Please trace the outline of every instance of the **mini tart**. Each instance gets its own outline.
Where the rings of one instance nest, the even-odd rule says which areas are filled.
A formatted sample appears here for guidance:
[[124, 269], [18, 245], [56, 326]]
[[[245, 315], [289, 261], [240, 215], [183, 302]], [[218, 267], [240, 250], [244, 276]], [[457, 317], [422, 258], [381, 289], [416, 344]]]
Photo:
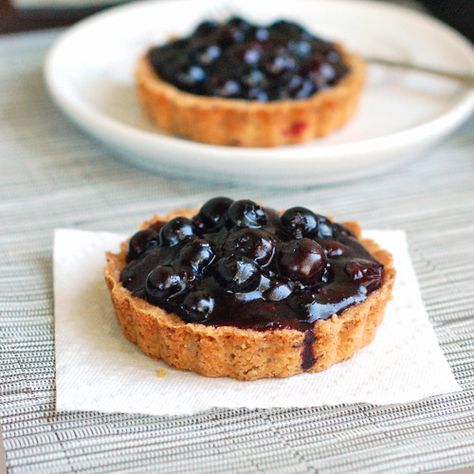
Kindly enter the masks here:
[[271, 147], [299, 143], [312, 139], [325, 136], [343, 126], [355, 113], [366, 76], [366, 67], [362, 58], [356, 54], [347, 52], [342, 47], [338, 46], [341, 56], [350, 69], [349, 73], [334, 86], [326, 90], [316, 93], [307, 99], [297, 100], [284, 100], [265, 103], [254, 101], [195, 95], [178, 89], [171, 84], [164, 81], [155, 73], [145, 55], [139, 60], [136, 72], [136, 79], [139, 97], [142, 105], [147, 114], [160, 129], [168, 133], [185, 137], [195, 141], [218, 145], [253, 147]]
[[[261, 378], [286, 377], [305, 372], [318, 372], [349, 358], [373, 340], [377, 329], [383, 318], [385, 307], [390, 298], [396, 272], [393, 266], [391, 254], [369, 239], [359, 239], [373, 257], [384, 266], [384, 275], [381, 287], [369, 294], [366, 300], [324, 320], [315, 321], [312, 329], [303, 332], [295, 329], [277, 329], [260, 331], [229, 326], [212, 326], [185, 322], [177, 316], [134, 296], [121, 283], [120, 274], [126, 264], [128, 242], [124, 242], [119, 254], [107, 253], [107, 263], [105, 269], [105, 279], [109, 288], [118, 320], [126, 337], [135, 344], [147, 355], [164, 361], [177, 369], [193, 371], [209, 377], [229, 377], [241, 380], [253, 380]], [[159, 221], [167, 221], [177, 216], [192, 217], [196, 211], [181, 209], [164, 216], [156, 216], [142, 225], [142, 230]], [[358, 238], [361, 234], [360, 227], [355, 221], [343, 224]], [[309, 353], [314, 360], [309, 369], [303, 367]]]

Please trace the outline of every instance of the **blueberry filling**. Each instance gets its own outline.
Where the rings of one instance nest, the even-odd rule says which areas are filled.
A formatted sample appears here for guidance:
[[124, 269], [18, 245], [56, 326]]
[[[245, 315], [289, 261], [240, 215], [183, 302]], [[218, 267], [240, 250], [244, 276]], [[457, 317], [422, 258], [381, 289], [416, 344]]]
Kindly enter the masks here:
[[[280, 217], [273, 209], [264, 208], [249, 200], [234, 201], [221, 197], [208, 200], [193, 219], [178, 217], [166, 222], [155, 223], [149, 229], [137, 232], [130, 240], [127, 263], [120, 276], [122, 284], [136, 296], [177, 315], [185, 322], [217, 326], [222, 325], [261, 330], [289, 328], [308, 332], [316, 320], [323, 320], [365, 300], [370, 293], [383, 285], [384, 269], [347, 228], [300, 206], [289, 209]], [[311, 360], [311, 353], [307, 352], [308, 364]]]
[[254, 24], [240, 18], [234, 17], [224, 23], [206, 21], [198, 25], [194, 32], [188, 37], [175, 40], [149, 50], [148, 57], [153, 68], [160, 77], [180, 89], [197, 95], [254, 100], [263, 102], [290, 99], [305, 99], [318, 92], [333, 86], [348, 73], [349, 69], [342, 59], [335, 45], [313, 35], [295, 23], [280, 20], [265, 26]]

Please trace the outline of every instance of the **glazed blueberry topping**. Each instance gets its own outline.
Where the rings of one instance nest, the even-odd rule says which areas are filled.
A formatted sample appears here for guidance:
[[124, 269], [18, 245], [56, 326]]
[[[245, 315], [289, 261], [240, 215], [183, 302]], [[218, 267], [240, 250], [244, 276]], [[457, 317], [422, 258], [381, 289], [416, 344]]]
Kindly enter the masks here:
[[228, 220], [232, 226], [243, 228], [256, 228], [264, 226], [267, 221], [264, 209], [253, 201], [249, 200], [240, 200], [232, 203], [227, 212]]
[[160, 77], [180, 89], [193, 94], [262, 101], [263, 102], [290, 99], [304, 99], [323, 89], [333, 86], [348, 73], [348, 67], [343, 63], [335, 45], [316, 37], [295, 23], [281, 20], [266, 26], [253, 24], [239, 17], [234, 17], [224, 23], [206, 21], [200, 24], [190, 36], [151, 49], [148, 54], [152, 66]]
[[194, 323], [203, 323], [208, 320], [214, 309], [215, 302], [213, 297], [208, 292], [201, 290], [189, 292], [184, 299], [182, 306], [182, 318], [185, 322]]
[[182, 275], [175, 271], [172, 267], [159, 265], [148, 274], [145, 288], [147, 297], [150, 302], [158, 302], [164, 299], [172, 298], [186, 288], [186, 285]]
[[358, 282], [370, 291], [380, 287], [383, 276], [383, 266], [376, 262], [364, 259], [354, 260], [347, 263], [345, 267], [345, 271], [354, 282]]
[[134, 260], [147, 250], [155, 246], [158, 246], [160, 238], [158, 233], [152, 229], [147, 229], [142, 231], [137, 232], [130, 240], [129, 244], [128, 257], [128, 261]]
[[194, 223], [190, 220], [186, 218], [182, 217], [176, 217], [168, 222], [161, 228], [160, 235], [160, 241], [161, 245], [166, 246], [174, 246], [185, 240], [189, 239], [195, 235], [195, 228]]
[[303, 207], [293, 207], [284, 212], [281, 218], [281, 222], [284, 229], [292, 236], [296, 239], [300, 239], [304, 237], [311, 237], [316, 235], [318, 224], [316, 215], [311, 211]]
[[234, 326], [259, 330], [291, 328], [307, 332], [318, 319], [325, 319], [365, 300], [370, 293], [382, 285], [384, 273], [383, 266], [378, 263], [347, 228], [305, 208], [299, 207], [289, 209], [280, 217], [274, 209], [265, 208], [250, 200], [233, 201], [223, 196], [207, 201], [192, 220], [179, 216], [167, 222], [156, 222], [148, 229], [137, 232], [130, 240], [127, 263], [120, 276], [123, 285], [136, 296], [175, 314], [188, 323]]
[[191, 274], [196, 275], [200, 275], [212, 261], [215, 255], [209, 242], [203, 239], [194, 239], [184, 245], [179, 254], [177, 262], [177, 267], [186, 270], [190, 271]]
[[259, 269], [256, 263], [251, 259], [247, 257], [235, 255], [230, 255], [220, 259], [217, 263], [215, 277], [224, 288], [234, 293], [241, 293], [255, 290], [259, 282]]
[[263, 230], [257, 229], [241, 229], [230, 234], [225, 241], [224, 246], [225, 253], [241, 255], [249, 258], [257, 263], [260, 267], [264, 267], [269, 264], [274, 255], [275, 243], [271, 234]]
[[325, 253], [323, 248], [315, 241], [304, 237], [303, 239], [295, 240], [283, 243], [278, 258], [278, 268], [281, 274], [294, 281], [299, 282], [307, 286], [313, 286], [320, 282], [325, 272], [327, 264]]
[[199, 213], [196, 217], [195, 222], [202, 230], [213, 231], [225, 224], [224, 217], [228, 209], [233, 202], [231, 199], [224, 197], [216, 197], [206, 202], [201, 208]]

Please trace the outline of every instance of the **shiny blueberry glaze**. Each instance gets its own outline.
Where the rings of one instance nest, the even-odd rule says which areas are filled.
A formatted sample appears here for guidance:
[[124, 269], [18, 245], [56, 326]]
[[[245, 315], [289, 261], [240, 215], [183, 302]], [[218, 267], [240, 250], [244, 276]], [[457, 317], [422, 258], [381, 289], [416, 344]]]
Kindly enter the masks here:
[[[365, 300], [370, 293], [381, 286], [383, 279], [383, 266], [377, 262], [348, 229], [302, 207], [289, 208], [281, 217], [277, 212], [248, 200], [235, 201], [218, 197], [207, 202], [192, 220], [180, 217], [167, 222], [158, 222], [146, 231], [140, 231], [131, 238], [126, 266], [121, 273], [121, 281], [133, 294], [177, 315], [186, 322], [218, 326], [222, 325], [265, 330], [289, 328], [304, 331], [311, 329], [315, 321], [325, 319]], [[307, 365], [312, 361], [312, 349], [307, 348]]]
[[334, 44], [323, 40], [313, 35], [297, 24], [281, 20], [265, 26], [250, 23], [235, 16], [223, 24], [210, 21], [200, 23], [191, 35], [150, 49], [148, 57], [153, 68], [160, 77], [180, 89], [198, 95], [245, 99], [264, 102], [289, 99], [303, 99], [334, 85], [347, 74], [348, 70]]

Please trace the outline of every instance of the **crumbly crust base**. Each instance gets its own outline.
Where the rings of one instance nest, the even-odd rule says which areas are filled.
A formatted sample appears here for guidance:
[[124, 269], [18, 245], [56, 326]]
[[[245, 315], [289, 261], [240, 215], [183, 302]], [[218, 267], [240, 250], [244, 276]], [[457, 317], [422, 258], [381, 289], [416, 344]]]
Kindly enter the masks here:
[[[253, 380], [261, 378], [286, 377], [304, 372], [301, 366], [305, 332], [289, 329], [259, 331], [226, 326], [207, 326], [200, 324], [185, 323], [177, 316], [132, 295], [120, 282], [120, 273], [126, 264], [127, 242], [123, 242], [119, 254], [107, 253], [107, 263], [105, 269], [105, 279], [109, 289], [118, 320], [126, 337], [135, 344], [147, 355], [164, 361], [177, 369], [193, 371], [209, 377], [229, 377], [241, 380]], [[369, 239], [361, 240], [373, 256], [385, 267], [383, 287], [371, 293], [363, 303], [350, 307], [341, 314], [316, 322], [313, 331], [315, 338], [312, 348], [316, 362], [307, 372], [319, 372], [338, 362], [348, 359], [372, 341], [383, 318], [385, 307], [390, 298], [395, 276], [391, 254]], [[142, 225], [144, 229], [156, 221], [166, 221], [177, 216], [191, 217], [196, 212], [188, 209], [179, 209], [165, 216], [156, 216]], [[359, 237], [361, 232], [358, 223], [351, 222], [344, 224]]]
[[339, 50], [345, 63], [349, 65], [351, 71], [337, 85], [303, 100], [288, 100], [265, 103], [238, 99], [229, 99], [196, 95], [179, 90], [171, 84], [162, 80], [154, 71], [146, 56], [140, 58], [136, 71], [136, 80], [139, 97], [143, 108], [152, 121], [164, 132], [189, 138], [195, 141], [218, 145], [253, 147], [272, 147], [287, 144], [299, 143], [315, 138], [325, 136], [344, 125], [355, 113], [366, 76], [366, 66], [364, 61], [359, 55], [347, 52], [338, 44]]

